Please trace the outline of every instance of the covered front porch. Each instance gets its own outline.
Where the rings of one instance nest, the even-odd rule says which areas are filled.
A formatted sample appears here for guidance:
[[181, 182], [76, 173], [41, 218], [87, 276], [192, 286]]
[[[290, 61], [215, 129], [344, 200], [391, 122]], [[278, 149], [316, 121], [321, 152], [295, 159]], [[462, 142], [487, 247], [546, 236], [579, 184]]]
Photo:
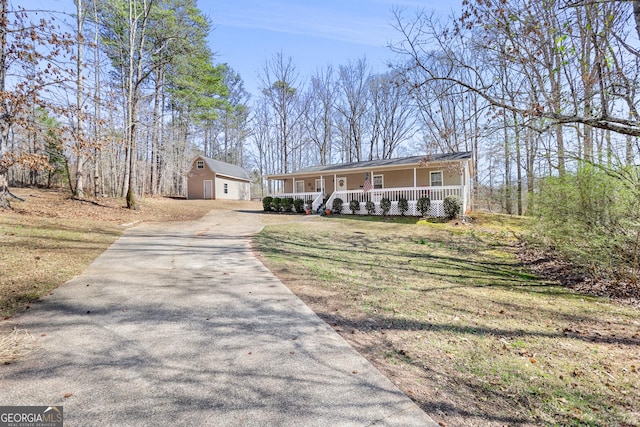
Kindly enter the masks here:
[[402, 198], [408, 201], [408, 210], [403, 214], [413, 216], [422, 216], [417, 208], [418, 200], [423, 197], [430, 198], [430, 208], [428, 216], [440, 217], [445, 215], [443, 205], [444, 199], [453, 194], [462, 200], [462, 214], [470, 210], [470, 165], [471, 153], [454, 153], [449, 155], [432, 156], [428, 161], [422, 156], [312, 167], [286, 174], [271, 175], [267, 178], [274, 184], [271, 188], [280, 188], [271, 192], [270, 197], [301, 199], [306, 203], [311, 200], [313, 212], [318, 211], [322, 207], [332, 209], [334, 200], [338, 198], [344, 202], [340, 213], [351, 214], [350, 203], [353, 199], [359, 203], [359, 208], [355, 213], [365, 215], [369, 213], [365, 206], [367, 202], [373, 202], [375, 207], [370, 214], [383, 215], [383, 210], [379, 203], [386, 198], [392, 203], [388, 215], [402, 215], [397, 204]]

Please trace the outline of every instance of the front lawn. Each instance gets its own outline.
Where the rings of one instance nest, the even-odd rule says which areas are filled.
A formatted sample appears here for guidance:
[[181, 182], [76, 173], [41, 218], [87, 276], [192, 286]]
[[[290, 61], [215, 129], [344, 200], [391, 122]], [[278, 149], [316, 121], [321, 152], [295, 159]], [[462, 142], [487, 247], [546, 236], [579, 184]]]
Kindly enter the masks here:
[[474, 223], [432, 223], [407, 219], [392, 219], [333, 216], [300, 223], [268, 226], [254, 240], [266, 263], [293, 291], [437, 421], [446, 426], [563, 425], [640, 426], [640, 310], [586, 295], [538, 279], [516, 261], [516, 236], [523, 232], [524, 218], [482, 215]]

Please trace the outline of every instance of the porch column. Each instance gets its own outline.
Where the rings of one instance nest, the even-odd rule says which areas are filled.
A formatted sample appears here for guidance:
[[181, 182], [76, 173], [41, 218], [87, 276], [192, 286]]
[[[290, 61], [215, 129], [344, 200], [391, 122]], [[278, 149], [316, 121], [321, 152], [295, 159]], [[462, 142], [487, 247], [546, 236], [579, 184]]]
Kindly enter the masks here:
[[296, 181], [295, 177], [292, 177], [292, 182], [293, 180], [292, 184], [293, 188], [292, 186], [292, 194], [296, 193]]
[[413, 199], [416, 200], [418, 199], [417, 194], [417, 189], [416, 191], [417, 185], [417, 170], [414, 166], [413, 171], [413, 182], [414, 180], [413, 188], [414, 186], [413, 195], [414, 193]]
[[462, 200], [463, 204], [462, 209], [462, 216], [464, 216], [466, 212], [466, 202], [467, 204], [464, 179], [464, 175], [465, 175], [463, 171], [461, 171], [460, 176], [460, 181]]
[[470, 195], [467, 190], [470, 184], [467, 179], [468, 173], [468, 162], [465, 161], [463, 171], [461, 174], [461, 181], [463, 197], [463, 210], [462, 215], [465, 216], [467, 208], [467, 204], [470, 202], [468, 198]]

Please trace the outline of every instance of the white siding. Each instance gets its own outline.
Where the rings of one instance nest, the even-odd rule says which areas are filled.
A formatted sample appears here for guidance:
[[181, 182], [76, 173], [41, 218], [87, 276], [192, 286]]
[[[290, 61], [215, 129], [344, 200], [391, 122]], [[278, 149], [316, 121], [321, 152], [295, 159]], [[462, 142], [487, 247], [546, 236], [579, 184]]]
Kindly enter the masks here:
[[[218, 199], [241, 200], [250, 200], [250, 184], [247, 182], [235, 180], [218, 175], [217, 174], [215, 182], [215, 198]], [[225, 190], [225, 184], [226, 186], [226, 193]]]

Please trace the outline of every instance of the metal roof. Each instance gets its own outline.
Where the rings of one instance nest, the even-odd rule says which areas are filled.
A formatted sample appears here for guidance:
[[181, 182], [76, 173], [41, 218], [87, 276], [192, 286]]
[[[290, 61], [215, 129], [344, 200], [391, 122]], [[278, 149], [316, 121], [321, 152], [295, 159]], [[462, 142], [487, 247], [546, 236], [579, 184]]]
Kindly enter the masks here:
[[357, 162], [344, 163], [340, 164], [314, 166], [300, 169], [290, 174], [274, 174], [270, 176], [277, 177], [288, 175], [309, 174], [323, 172], [343, 171], [353, 169], [360, 169], [389, 167], [407, 165], [415, 165], [419, 164], [423, 161], [432, 162], [444, 162], [466, 160], [472, 158], [472, 152], [460, 152], [456, 153], [436, 154], [414, 156], [391, 159], [385, 159]]
[[216, 174], [248, 181], [251, 181], [251, 179], [246, 171], [242, 167], [202, 156], [198, 156], [194, 161], [198, 159], [203, 159], [209, 168], [209, 169], [216, 173]]

